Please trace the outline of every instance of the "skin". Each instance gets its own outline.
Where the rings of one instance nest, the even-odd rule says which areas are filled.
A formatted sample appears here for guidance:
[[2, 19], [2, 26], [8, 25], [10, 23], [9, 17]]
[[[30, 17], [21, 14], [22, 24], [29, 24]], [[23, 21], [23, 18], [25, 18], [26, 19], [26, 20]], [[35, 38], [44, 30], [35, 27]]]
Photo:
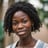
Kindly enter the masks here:
[[36, 41], [31, 35], [31, 27], [33, 23], [33, 21], [32, 23], [29, 17], [25, 12], [21, 11], [16, 11], [18, 12], [15, 12], [12, 18], [12, 28], [14, 32], [18, 35], [20, 39], [17, 47], [20, 47], [18, 46], [23, 47], [34, 47], [36, 43]]

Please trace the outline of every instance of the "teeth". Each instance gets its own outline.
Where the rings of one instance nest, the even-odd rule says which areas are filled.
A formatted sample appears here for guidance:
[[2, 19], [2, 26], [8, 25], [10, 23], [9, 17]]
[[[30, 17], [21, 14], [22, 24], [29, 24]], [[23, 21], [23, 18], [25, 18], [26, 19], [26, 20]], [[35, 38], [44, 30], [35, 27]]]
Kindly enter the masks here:
[[24, 34], [26, 32], [20, 32], [17, 34]]

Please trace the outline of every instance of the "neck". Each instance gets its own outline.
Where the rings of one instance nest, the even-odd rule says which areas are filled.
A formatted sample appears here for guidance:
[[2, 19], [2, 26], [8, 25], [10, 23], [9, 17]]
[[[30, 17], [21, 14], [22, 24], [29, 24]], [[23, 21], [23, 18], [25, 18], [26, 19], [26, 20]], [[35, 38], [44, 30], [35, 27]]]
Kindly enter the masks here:
[[20, 39], [20, 46], [27, 46], [31, 45], [31, 42], [32, 44], [34, 40], [32, 36], [30, 34], [29, 36], [23, 39]]

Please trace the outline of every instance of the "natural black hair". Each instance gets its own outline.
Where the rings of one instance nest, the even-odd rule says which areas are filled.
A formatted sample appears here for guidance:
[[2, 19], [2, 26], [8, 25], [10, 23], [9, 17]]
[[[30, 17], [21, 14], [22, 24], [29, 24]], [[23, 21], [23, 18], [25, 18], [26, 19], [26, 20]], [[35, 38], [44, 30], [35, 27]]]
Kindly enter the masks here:
[[39, 29], [41, 25], [40, 19], [39, 18], [38, 13], [33, 5], [29, 3], [23, 2], [18, 2], [16, 3], [15, 3], [9, 7], [5, 15], [4, 20], [4, 29], [7, 33], [8, 30], [9, 33], [13, 32], [12, 27], [12, 18], [15, 12], [20, 11], [22, 11], [26, 13], [29, 17], [32, 23], [33, 20], [34, 24], [32, 28], [32, 31], [40, 30]]

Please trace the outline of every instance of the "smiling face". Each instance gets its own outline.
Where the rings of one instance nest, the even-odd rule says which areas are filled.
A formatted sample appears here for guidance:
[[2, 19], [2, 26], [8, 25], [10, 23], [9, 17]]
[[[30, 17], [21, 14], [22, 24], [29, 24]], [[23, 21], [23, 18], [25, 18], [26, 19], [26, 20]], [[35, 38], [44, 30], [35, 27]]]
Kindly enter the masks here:
[[28, 15], [22, 11], [19, 11], [15, 12], [15, 13], [12, 18], [12, 28], [15, 33], [20, 37], [25, 37], [29, 36], [30, 33], [31, 35], [31, 25], [32, 23]]

